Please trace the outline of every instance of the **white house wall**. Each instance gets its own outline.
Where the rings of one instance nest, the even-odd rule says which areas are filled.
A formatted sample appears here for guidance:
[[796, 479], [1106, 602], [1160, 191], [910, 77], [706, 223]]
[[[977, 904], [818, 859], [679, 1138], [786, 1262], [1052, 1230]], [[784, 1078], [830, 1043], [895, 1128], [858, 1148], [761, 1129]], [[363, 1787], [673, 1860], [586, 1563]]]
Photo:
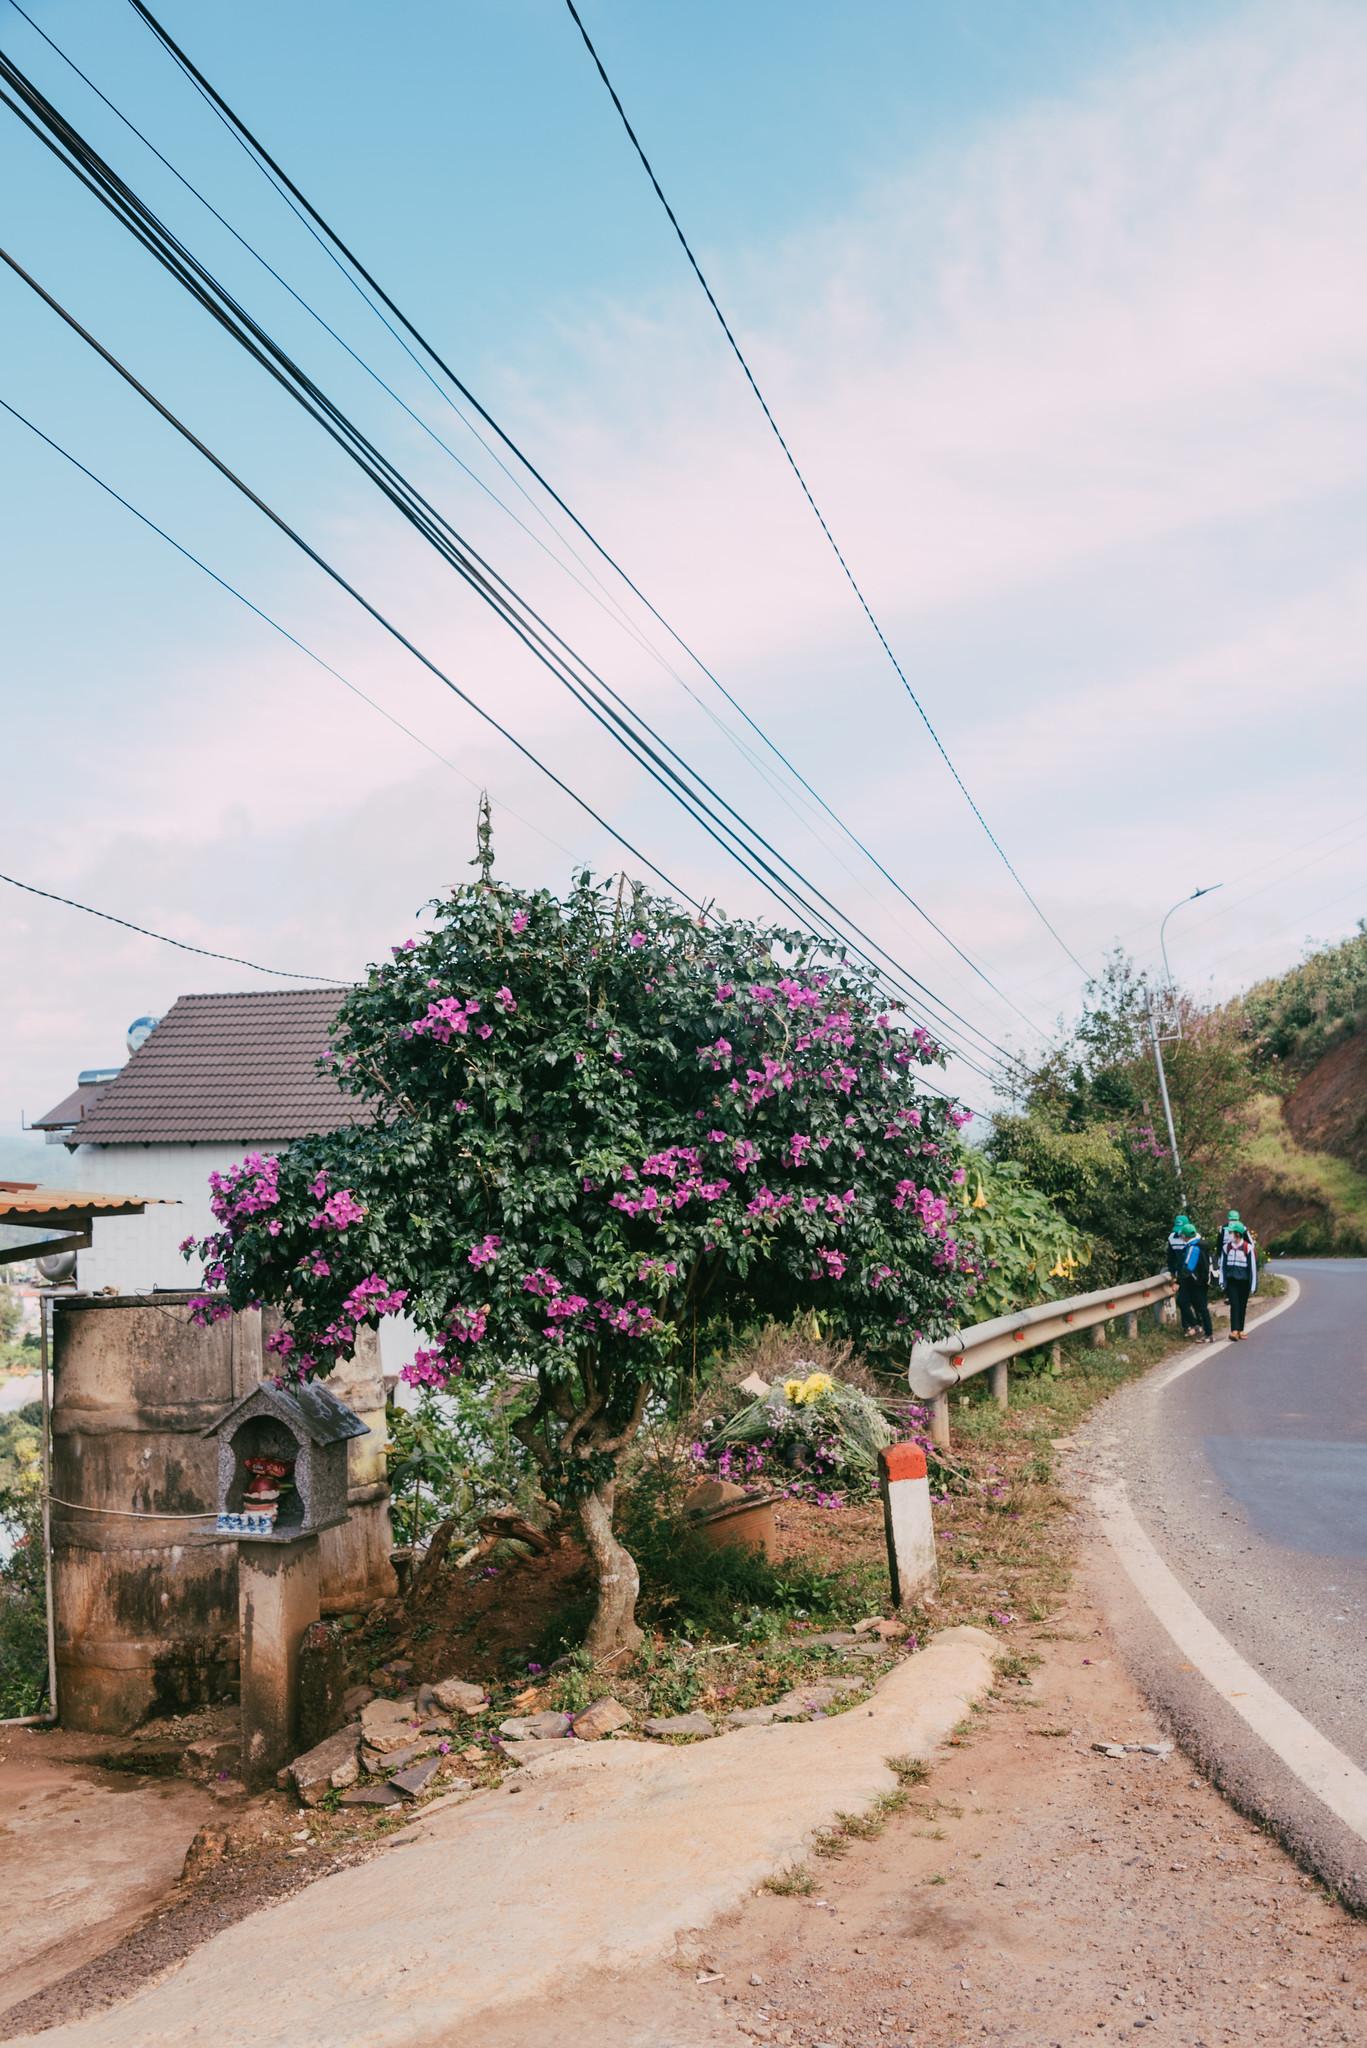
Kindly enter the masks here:
[[[198, 1266], [181, 1258], [178, 1247], [186, 1236], [201, 1237], [217, 1227], [209, 1206], [209, 1175], [235, 1165], [253, 1146], [190, 1144], [77, 1146], [72, 1153], [72, 1184], [80, 1190], [160, 1197], [179, 1206], [150, 1207], [139, 1217], [97, 1219], [91, 1248], [78, 1253], [77, 1287], [91, 1293], [113, 1287], [123, 1294], [195, 1287], [200, 1279]], [[390, 1375], [411, 1359], [418, 1335], [406, 1317], [387, 1318], [380, 1328], [382, 1367]]]

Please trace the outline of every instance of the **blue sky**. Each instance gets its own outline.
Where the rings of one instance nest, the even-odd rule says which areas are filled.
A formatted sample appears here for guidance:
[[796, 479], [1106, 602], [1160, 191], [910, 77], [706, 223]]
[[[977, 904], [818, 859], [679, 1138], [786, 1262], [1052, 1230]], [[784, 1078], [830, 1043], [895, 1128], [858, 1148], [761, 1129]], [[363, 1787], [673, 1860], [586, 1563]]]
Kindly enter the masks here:
[[[1353, 5], [869, 5], [586, 5], [586, 19], [760, 378], [925, 705], [1018, 868], [1089, 965], [1120, 935], [1147, 958], [1161, 911], [1198, 882], [1227, 887], [1174, 926], [1174, 966], [1221, 996], [1367, 912], [1360, 645], [1367, 612], [1363, 403], [1366, 16]], [[1009, 884], [863, 622], [722, 343], [559, 0], [206, 10], [164, 0], [161, 18], [693, 644], [919, 899], [1042, 1025], [1075, 1004], [1079, 977]], [[9, 760], [0, 866], [200, 944], [327, 976], [358, 972], [467, 861], [475, 782], [494, 793], [501, 861], [513, 880], [556, 882], [573, 856], [615, 866], [612, 848], [243, 506], [11, 278], [0, 279], [5, 394], [457, 765], [460, 781], [252, 619], [9, 421], [0, 421]], [[289, 302], [0, 0], [0, 43], [519, 587], [884, 945], [998, 1040], [1038, 1044], [851, 852], [814, 835], [647, 653], [569, 579], [561, 539], [525, 504], [400, 353], [123, 4], [26, 0], [29, 13], [562, 559], [553, 562]], [[688, 888], [758, 912], [764, 899], [617, 757], [343, 461], [6, 115], [0, 154], [11, 250], [407, 629]], [[2, 1127], [47, 1108], [77, 1067], [117, 1058], [126, 1021], [193, 988], [262, 984], [4, 892]]]

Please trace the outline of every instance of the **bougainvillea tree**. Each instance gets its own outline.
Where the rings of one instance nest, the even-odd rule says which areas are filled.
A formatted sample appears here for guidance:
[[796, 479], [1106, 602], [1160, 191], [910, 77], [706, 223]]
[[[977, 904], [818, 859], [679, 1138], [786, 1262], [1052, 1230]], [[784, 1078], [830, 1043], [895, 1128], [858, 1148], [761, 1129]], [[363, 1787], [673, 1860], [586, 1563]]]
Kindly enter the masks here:
[[956, 1132], [966, 1113], [915, 1085], [915, 1071], [939, 1058], [929, 1038], [890, 1015], [875, 986], [807, 936], [709, 916], [704, 922], [641, 890], [579, 878], [565, 898], [500, 888], [486, 876], [434, 905], [432, 929], [404, 943], [341, 1003], [327, 1059], [341, 1086], [370, 1105], [368, 1121], [249, 1160], [215, 1181], [216, 1233], [186, 1250], [205, 1261], [201, 1318], [266, 1300], [284, 1313], [271, 1345], [284, 1378], [323, 1374], [352, 1351], [359, 1329], [402, 1309], [426, 1335], [405, 1376], [422, 1387], [513, 1372], [533, 1377], [537, 1398], [522, 1428], [549, 1494], [576, 1507], [596, 1573], [599, 1599], [587, 1647], [599, 1659], [634, 1645], [637, 1571], [612, 1529], [617, 1462], [653, 1397], [665, 1398], [709, 1317], [783, 1317], [816, 1307], [831, 1327], [881, 1351], [948, 1328], [973, 1284], [976, 1254], [954, 1237], [964, 1176]]

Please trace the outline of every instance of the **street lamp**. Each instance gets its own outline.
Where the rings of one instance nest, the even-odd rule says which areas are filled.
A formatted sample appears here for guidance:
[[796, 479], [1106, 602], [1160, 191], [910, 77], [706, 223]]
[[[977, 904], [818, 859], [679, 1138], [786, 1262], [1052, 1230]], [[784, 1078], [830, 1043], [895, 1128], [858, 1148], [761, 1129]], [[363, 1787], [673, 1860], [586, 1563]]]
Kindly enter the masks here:
[[[1174, 1170], [1181, 1198], [1185, 1202], [1182, 1170], [1152, 997], [1150, 993], [1147, 1004], [1152, 1043]], [[1163, 960], [1165, 989], [1172, 992], [1172, 977], [1167, 955], [1165, 938], [1167, 922], [1176, 910], [1220, 888], [1223, 883], [1199, 888], [1173, 905], [1164, 916], [1160, 925], [1160, 948]]]

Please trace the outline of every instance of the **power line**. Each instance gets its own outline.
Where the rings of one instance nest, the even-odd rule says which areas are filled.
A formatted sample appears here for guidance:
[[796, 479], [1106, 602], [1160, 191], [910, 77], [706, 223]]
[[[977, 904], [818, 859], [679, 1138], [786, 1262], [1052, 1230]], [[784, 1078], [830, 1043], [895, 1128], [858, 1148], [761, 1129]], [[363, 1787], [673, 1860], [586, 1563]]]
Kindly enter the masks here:
[[[614, 827], [494, 717], [486, 711], [395, 626], [373, 604], [217, 456], [69, 312], [6, 250], [0, 247], [0, 259], [101, 358], [281, 531], [406, 649], [524, 755], [637, 860], [641, 861], [670, 891], [705, 916], [705, 908]], [[942, 1096], [949, 1093], [927, 1079], [923, 1084]], [[965, 1064], [978, 1073], [983, 1071], [959, 1053]]]
[[464, 703], [530, 762], [630, 854], [691, 907], [701, 910], [703, 906], [627, 839], [495, 717], [485, 709], [381, 613], [373, 604], [182, 422], [25, 269], [9, 251], [0, 246], [0, 259], [79, 337], [264, 516]]
[[[992, 992], [1040, 1036], [1049, 1036], [998, 985], [903, 886], [752, 717], [650, 599], [384, 288], [141, 0], [129, 0], [134, 11], [354, 291], [444, 401], [451, 406], [529, 503], [534, 503], [517, 478], [468, 420], [404, 337], [409, 336], [658, 623], [806, 793], [911, 908]], [[666, 671], [698, 702], [682, 677], [665, 662]]]
[[[1, 396], [0, 407], [108, 496], [280, 636], [474, 790], [482, 791], [486, 785], [470, 776], [279, 622], [69, 450]], [[499, 798], [500, 809], [574, 862], [576, 855]]]
[[[480, 706], [388, 619], [353, 585], [241, 479], [124, 366], [5, 249], [0, 248], [0, 259], [53, 311], [162, 417], [171, 425], [284, 534], [407, 650], [514, 746], [634, 857], [643, 863], [670, 891], [699, 912], [701, 919], [706, 917], [708, 910], [620, 833], [489, 713]], [[936, 1094], [951, 1100], [956, 1098], [923, 1075], [922, 1084]], [[146, 936], [157, 938], [160, 934], [147, 931]], [[74, 908], [87, 909], [84, 905], [72, 904]]]
[[124, 918], [45, 889], [5, 873], [0, 873], [0, 881], [27, 893], [109, 922], [137, 934], [189, 953], [245, 967], [259, 973], [317, 984], [354, 985], [337, 978], [269, 967], [247, 959], [189, 943], [155, 931]]
[[[44, 126], [5, 97], [4, 103], [55, 153], [163, 265], [312, 416], [577, 699], [723, 849], [784, 903], [818, 924], [830, 922], [708, 805], [719, 802], [745, 831], [810, 890], [815, 887], [752, 826], [548, 626], [365, 437], [173, 235], [11, 61], [0, 54], [0, 71]], [[947, 1013], [1009, 1062], [1012, 1056], [895, 962], [892, 955], [817, 889], [818, 901], [868, 943], [936, 1008]], [[659, 751], [661, 746], [706, 793], [700, 799]], [[984, 1078], [991, 1078], [961, 1047], [958, 1056]], [[928, 1017], [931, 1029], [954, 1044], [942, 1021]], [[596, 683], [628, 714], [624, 719], [593, 687]], [[850, 944], [847, 934], [832, 930], [837, 943]], [[628, 719], [650, 736], [644, 741]], [[566, 655], [585, 673], [576, 675]]]
[[886, 637], [831, 530], [688, 241], [573, 0], [565, 3], [689, 264], [762, 411], [860, 607], [971, 811], [1023, 896], [1052, 937], [1085, 976], [1090, 973], [1056, 929], [1022, 879], [968, 789]]

